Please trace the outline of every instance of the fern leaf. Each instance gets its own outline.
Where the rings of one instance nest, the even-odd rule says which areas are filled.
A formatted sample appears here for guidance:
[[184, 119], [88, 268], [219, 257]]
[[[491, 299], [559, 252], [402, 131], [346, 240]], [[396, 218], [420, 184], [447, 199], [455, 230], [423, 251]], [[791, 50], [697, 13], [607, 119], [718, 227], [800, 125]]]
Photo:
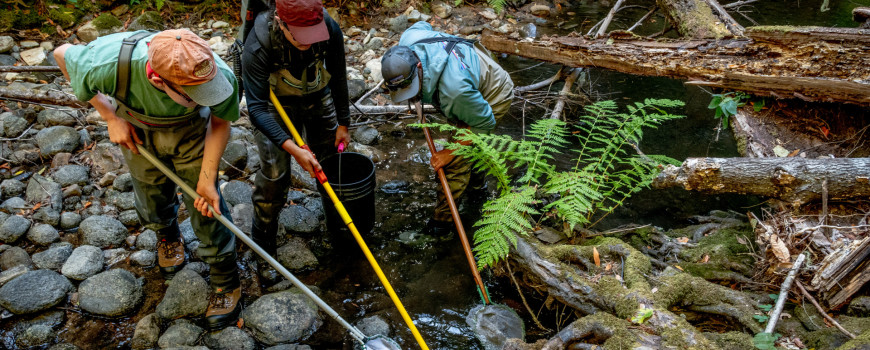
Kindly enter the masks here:
[[475, 245], [474, 249], [478, 262], [479, 268], [493, 265], [507, 256], [511, 246], [516, 246], [516, 234], [524, 234], [533, 227], [526, 216], [540, 213], [532, 206], [536, 203], [534, 187], [524, 187], [516, 191], [512, 191], [484, 204], [482, 211], [482, 219], [475, 223], [474, 227], [479, 227], [474, 234]]

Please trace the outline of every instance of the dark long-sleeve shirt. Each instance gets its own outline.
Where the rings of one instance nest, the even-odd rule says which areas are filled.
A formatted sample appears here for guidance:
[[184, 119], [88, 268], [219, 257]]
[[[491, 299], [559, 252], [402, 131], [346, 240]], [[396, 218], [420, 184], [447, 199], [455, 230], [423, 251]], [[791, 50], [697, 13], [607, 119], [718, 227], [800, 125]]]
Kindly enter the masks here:
[[[316, 50], [322, 49], [321, 57], [324, 61], [324, 65], [331, 77], [328, 86], [333, 98], [338, 124], [344, 126], [349, 126], [349, 101], [347, 84], [345, 55], [342, 32], [338, 24], [324, 12], [324, 17], [330, 36], [325, 45], [315, 44], [305, 51], [301, 51], [286, 40], [282, 34], [271, 36], [283, 41], [283, 47], [289, 49], [289, 62], [283, 62], [278, 69], [273, 62], [282, 60], [284, 56], [270, 48], [263, 47], [257, 37], [257, 30], [270, 26], [256, 24], [246, 38], [242, 59], [243, 79], [249, 114], [253, 125], [257, 128], [274, 143], [279, 146], [291, 137], [278, 122], [280, 119], [271, 104], [269, 96], [269, 77], [272, 72], [282, 68], [287, 68], [294, 77], [301, 77], [303, 69], [310, 69], [307, 76], [314, 76], [316, 67], [311, 64], [316, 58]], [[256, 22], [268, 20], [268, 16], [258, 16]], [[318, 96], [324, 92], [311, 93]], [[304, 98], [296, 100], [303, 101]]]

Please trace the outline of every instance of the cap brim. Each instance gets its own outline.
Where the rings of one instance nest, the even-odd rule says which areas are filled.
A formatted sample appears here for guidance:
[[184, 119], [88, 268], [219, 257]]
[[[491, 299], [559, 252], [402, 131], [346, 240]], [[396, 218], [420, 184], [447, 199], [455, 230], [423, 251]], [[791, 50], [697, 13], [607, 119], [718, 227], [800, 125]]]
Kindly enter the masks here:
[[182, 86], [182, 88], [185, 92], [193, 101], [202, 106], [213, 106], [224, 102], [233, 92], [233, 86], [223, 74], [219, 70], [214, 78], [204, 84]]
[[420, 89], [420, 83], [419, 74], [414, 74], [412, 82], [405, 88], [390, 92], [391, 99], [395, 103], [400, 103], [414, 97], [419, 93]]
[[329, 39], [329, 33], [324, 20], [319, 23], [311, 26], [300, 27], [285, 24], [287, 28], [293, 36], [293, 39], [299, 43], [305, 45], [309, 45]]

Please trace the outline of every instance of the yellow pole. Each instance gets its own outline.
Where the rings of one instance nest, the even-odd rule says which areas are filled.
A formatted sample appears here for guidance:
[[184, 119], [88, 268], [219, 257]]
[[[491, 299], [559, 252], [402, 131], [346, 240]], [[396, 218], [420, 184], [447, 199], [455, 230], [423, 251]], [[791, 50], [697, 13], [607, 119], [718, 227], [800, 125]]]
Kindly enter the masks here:
[[[317, 172], [316, 176], [318, 180], [322, 185], [333, 202], [336, 209], [353, 235], [376, 274], [418, 343], [423, 350], [429, 349], [392, 287], [355, 226], [351, 218], [330, 185], [325, 175], [322, 170]], [[308, 149], [272, 90], [270, 88], [270, 99], [284, 122], [288, 127], [292, 134], [298, 146], [304, 148]]]

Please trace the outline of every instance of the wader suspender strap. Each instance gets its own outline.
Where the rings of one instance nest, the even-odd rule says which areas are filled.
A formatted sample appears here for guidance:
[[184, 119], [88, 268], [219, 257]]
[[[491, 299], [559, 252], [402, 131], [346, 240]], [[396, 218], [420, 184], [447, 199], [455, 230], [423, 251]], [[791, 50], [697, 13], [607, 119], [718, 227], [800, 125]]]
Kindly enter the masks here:
[[[448, 42], [447, 46], [444, 48], [448, 55], [448, 59], [453, 49], [457, 43], [461, 43], [473, 46], [475, 42], [474, 40], [465, 39], [456, 37], [429, 37], [417, 41], [407, 46], [412, 46], [418, 44], [422, 44], [442, 42]], [[439, 90], [436, 88], [432, 96], [433, 104], [439, 112], [441, 112]], [[437, 83], [443, 73], [443, 69], [436, 78], [435, 82]]]
[[144, 38], [153, 34], [151, 31], [144, 31], [132, 35], [124, 39], [119, 54], [117, 72], [116, 88], [115, 99], [120, 101], [126, 105], [127, 94], [129, 89], [130, 69], [130, 63], [132, 58], [132, 54], [139, 40]]

